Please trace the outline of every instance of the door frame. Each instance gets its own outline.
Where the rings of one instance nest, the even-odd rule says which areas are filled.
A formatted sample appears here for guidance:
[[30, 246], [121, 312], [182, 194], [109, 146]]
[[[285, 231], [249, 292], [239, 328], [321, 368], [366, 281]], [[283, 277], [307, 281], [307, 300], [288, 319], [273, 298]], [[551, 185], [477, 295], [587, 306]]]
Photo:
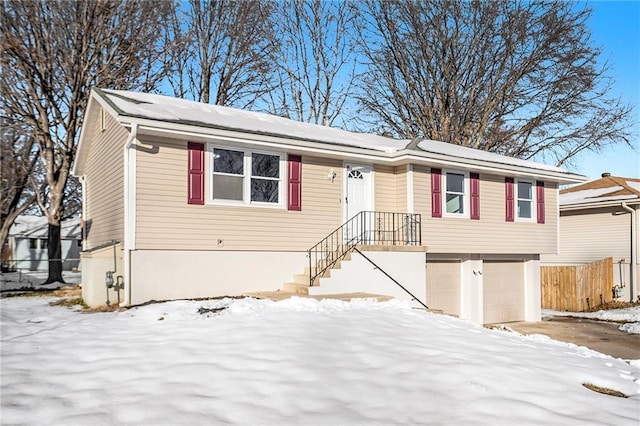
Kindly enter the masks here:
[[369, 188], [368, 201], [368, 208], [364, 210], [373, 211], [375, 206], [374, 199], [374, 169], [373, 164], [361, 163], [356, 163], [345, 161], [343, 163], [343, 213], [343, 224], [356, 213], [354, 212], [350, 212], [348, 206], [348, 174], [353, 167], [366, 167], [369, 171], [369, 180], [368, 184]]

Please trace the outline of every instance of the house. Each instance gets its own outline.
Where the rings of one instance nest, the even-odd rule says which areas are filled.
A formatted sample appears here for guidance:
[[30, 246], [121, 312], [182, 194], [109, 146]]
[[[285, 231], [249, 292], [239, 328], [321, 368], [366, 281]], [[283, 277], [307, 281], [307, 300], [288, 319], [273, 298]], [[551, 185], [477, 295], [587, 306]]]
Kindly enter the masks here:
[[83, 297], [89, 305], [105, 304], [106, 299], [128, 305], [147, 301], [243, 294], [249, 292], [285, 290], [307, 294], [366, 292], [413, 299], [388, 277], [395, 279], [418, 300], [433, 308], [481, 323], [540, 319], [539, 255], [557, 252], [558, 185], [585, 181], [583, 177], [555, 167], [431, 140], [401, 140], [297, 122], [280, 117], [149, 94], [94, 88], [90, 97], [73, 170], [83, 185], [85, 229], [83, 260]]
[[[22, 215], [17, 218], [9, 230], [9, 234], [2, 251], [2, 272], [22, 270], [29, 271], [48, 271], [48, 253], [47, 249], [48, 227], [47, 217], [28, 215]], [[79, 267], [79, 263], [81, 247], [81, 234], [79, 217], [61, 222], [61, 242], [63, 265], [63, 270], [70, 271]]]
[[638, 287], [638, 278], [640, 271], [640, 261], [638, 256], [640, 229], [640, 179], [613, 176], [609, 173], [602, 173], [602, 178], [560, 190], [560, 212], [559, 253], [543, 255], [542, 260], [545, 265], [553, 266], [564, 265], [579, 265], [609, 257], [613, 257], [614, 267], [614, 288], [619, 299], [630, 301], [636, 300], [640, 294]]

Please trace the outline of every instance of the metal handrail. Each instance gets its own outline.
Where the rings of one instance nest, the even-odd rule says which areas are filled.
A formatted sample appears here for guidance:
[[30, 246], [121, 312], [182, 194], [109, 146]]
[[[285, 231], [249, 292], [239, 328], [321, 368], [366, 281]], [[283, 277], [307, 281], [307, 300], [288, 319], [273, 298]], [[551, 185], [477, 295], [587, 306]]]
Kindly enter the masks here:
[[381, 272], [394, 283], [398, 286], [413, 298], [411, 299], [416, 301], [426, 309], [429, 309], [427, 305], [418, 298], [399, 282], [368, 257], [363, 253], [356, 247], [353, 249], [358, 253], [368, 262]]
[[312, 286], [316, 278], [332, 267], [348, 253], [358, 245], [421, 245], [421, 215], [412, 213], [381, 212], [371, 211], [361, 211], [332, 232], [319, 242], [308, 250], [309, 266], [309, 285]]

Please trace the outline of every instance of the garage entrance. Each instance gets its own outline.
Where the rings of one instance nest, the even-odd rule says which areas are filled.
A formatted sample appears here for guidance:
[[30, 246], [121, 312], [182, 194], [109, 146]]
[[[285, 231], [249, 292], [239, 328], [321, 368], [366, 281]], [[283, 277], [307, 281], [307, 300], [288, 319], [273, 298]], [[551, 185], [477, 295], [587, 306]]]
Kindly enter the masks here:
[[456, 260], [441, 260], [433, 261], [429, 260], [426, 264], [426, 298], [427, 304], [430, 308], [442, 310], [446, 314], [455, 315], [459, 316], [461, 303], [460, 285], [461, 279], [461, 262]]
[[486, 324], [508, 322], [523, 321], [525, 317], [524, 283], [525, 285], [524, 264], [522, 261], [503, 261], [485, 260], [483, 263], [483, 322]]

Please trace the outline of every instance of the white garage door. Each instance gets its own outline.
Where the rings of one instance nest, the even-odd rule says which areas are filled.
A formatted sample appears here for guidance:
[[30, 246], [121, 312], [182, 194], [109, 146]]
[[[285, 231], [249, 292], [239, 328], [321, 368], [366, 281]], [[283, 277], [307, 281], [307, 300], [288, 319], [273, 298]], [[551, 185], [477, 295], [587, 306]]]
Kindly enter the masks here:
[[519, 321], [523, 321], [525, 316], [524, 287], [524, 263], [520, 261], [483, 261], [483, 316], [485, 324]]
[[442, 310], [443, 313], [460, 316], [460, 291], [461, 265], [459, 261], [428, 261], [426, 265], [426, 303], [429, 308]]

